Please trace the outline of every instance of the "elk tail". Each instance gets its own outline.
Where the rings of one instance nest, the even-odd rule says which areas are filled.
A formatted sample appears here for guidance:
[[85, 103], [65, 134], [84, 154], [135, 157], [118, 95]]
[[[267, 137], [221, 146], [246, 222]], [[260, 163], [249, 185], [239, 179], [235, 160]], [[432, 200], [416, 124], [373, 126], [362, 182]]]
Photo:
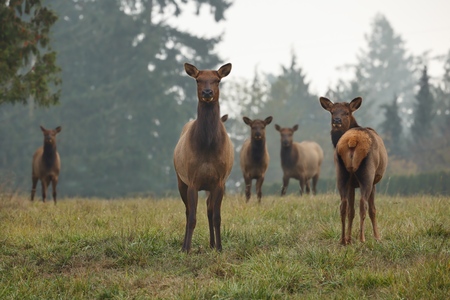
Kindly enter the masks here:
[[367, 132], [362, 130], [349, 130], [341, 137], [336, 147], [337, 153], [344, 163], [344, 164], [348, 172], [356, 172], [364, 158], [368, 155], [372, 144], [372, 140]]

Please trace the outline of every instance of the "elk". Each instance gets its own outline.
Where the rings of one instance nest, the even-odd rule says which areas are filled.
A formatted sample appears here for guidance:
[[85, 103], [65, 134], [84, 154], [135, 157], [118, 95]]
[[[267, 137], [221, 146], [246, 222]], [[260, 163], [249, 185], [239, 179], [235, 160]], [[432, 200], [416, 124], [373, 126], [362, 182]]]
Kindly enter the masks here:
[[266, 144], [265, 131], [265, 127], [272, 122], [272, 116], [267, 117], [265, 120], [252, 120], [245, 116], [243, 118], [244, 123], [251, 127], [251, 137], [245, 140], [240, 152], [240, 165], [245, 183], [245, 191], [246, 201], [248, 202], [251, 196], [252, 179], [256, 179], [256, 190], [258, 202], [261, 203], [262, 194], [261, 190], [266, 170], [267, 170], [270, 159]]
[[281, 161], [283, 172], [283, 184], [281, 192], [281, 196], [285, 195], [289, 183], [290, 177], [299, 180], [300, 188], [300, 194], [303, 195], [305, 186], [306, 186], [306, 193], [310, 194], [310, 187], [309, 180], [312, 179], [312, 188], [313, 194], [316, 194], [316, 188], [320, 173], [321, 166], [323, 159], [323, 151], [319, 144], [313, 141], [293, 142], [293, 133], [298, 130], [298, 125], [296, 125], [291, 128], [281, 128], [277, 123], [275, 125], [276, 130], [280, 132], [281, 140]]
[[57, 186], [60, 169], [60, 158], [56, 146], [56, 136], [61, 130], [60, 125], [53, 130], [46, 129], [42, 126], [40, 126], [42, 132], [44, 136], [43, 146], [38, 148], [33, 155], [32, 166], [32, 180], [31, 201], [33, 201], [35, 195], [37, 183], [40, 179], [42, 188], [42, 199], [44, 203], [46, 200], [46, 190], [50, 183], [52, 184], [53, 194], [53, 201], [56, 206], [57, 198], [56, 186]]
[[217, 70], [199, 70], [193, 65], [185, 63], [184, 68], [188, 75], [196, 79], [198, 100], [197, 111], [197, 118], [185, 124], [178, 142], [174, 150], [174, 165], [177, 176], [179, 192], [186, 209], [186, 228], [182, 251], [190, 252], [193, 234], [196, 224], [196, 217], [198, 198], [198, 191], [207, 190], [207, 210], [210, 238], [210, 247], [222, 251], [220, 227], [221, 223], [221, 205], [225, 189], [225, 183], [231, 171], [234, 159], [233, 145], [228, 135], [220, 115], [219, 96], [219, 82], [230, 73], [232, 65], [229, 63], [222, 66]]
[[[320, 103], [323, 108], [331, 113], [331, 137], [332, 143], [335, 149], [334, 154], [334, 159], [337, 177], [337, 186], [341, 200], [340, 208], [341, 226], [341, 244], [346, 245], [351, 243], [351, 236], [352, 224], [355, 213], [354, 205], [355, 199], [355, 189], [359, 187], [361, 196], [359, 208], [360, 208], [360, 241], [365, 243], [364, 224], [368, 203], [368, 210], [372, 225], [375, 239], [380, 241], [380, 236], [377, 225], [376, 219], [375, 196], [375, 185], [381, 180], [386, 169], [388, 158], [383, 141], [373, 128], [365, 127], [360, 127], [352, 114], [361, 106], [362, 98], [358, 97], [354, 99], [349, 103], [344, 102], [334, 103], [324, 97], [320, 97]], [[347, 232], [345, 231], [346, 221], [346, 216], [348, 220]]]

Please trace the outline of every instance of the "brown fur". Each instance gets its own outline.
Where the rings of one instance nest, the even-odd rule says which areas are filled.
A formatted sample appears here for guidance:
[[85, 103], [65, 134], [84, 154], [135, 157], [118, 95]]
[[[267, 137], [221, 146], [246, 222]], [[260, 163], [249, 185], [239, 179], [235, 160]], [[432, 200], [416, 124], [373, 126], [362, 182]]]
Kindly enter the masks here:
[[252, 180], [256, 178], [256, 189], [258, 201], [260, 204], [262, 196], [262, 185], [264, 181], [265, 173], [268, 167], [270, 159], [266, 144], [265, 131], [266, 125], [270, 124], [272, 120], [271, 115], [264, 120], [252, 120], [247, 117], [243, 117], [244, 122], [251, 127], [251, 137], [245, 140], [240, 152], [240, 165], [243, 175], [245, 183], [245, 189], [246, 201], [248, 202], [251, 196], [251, 190]]
[[[321, 106], [332, 114], [332, 128], [331, 135], [333, 144], [335, 148], [335, 162], [337, 177], [337, 185], [341, 199], [340, 213], [342, 226], [341, 237], [341, 244], [345, 245], [351, 243], [351, 236], [352, 224], [355, 213], [354, 205], [355, 197], [355, 189], [359, 187], [361, 192], [360, 207], [360, 241], [365, 242], [364, 228], [364, 224], [367, 208], [369, 209], [369, 216], [371, 220], [374, 234], [376, 240], [380, 240], [376, 219], [375, 196], [375, 184], [379, 182], [383, 176], [386, 168], [388, 159], [386, 150], [383, 141], [373, 129], [360, 127], [354, 118], [352, 113], [360, 107], [362, 100], [360, 97], [356, 98], [349, 103], [333, 103], [328, 98], [320, 97]], [[348, 226], [346, 232], [346, 216], [348, 219]]]
[[33, 156], [32, 167], [32, 182], [31, 201], [33, 201], [35, 195], [37, 183], [40, 179], [42, 188], [42, 199], [44, 203], [46, 200], [46, 190], [50, 183], [52, 184], [54, 202], [56, 205], [57, 199], [57, 195], [56, 188], [58, 181], [60, 169], [60, 158], [56, 148], [56, 135], [61, 131], [61, 127], [58, 127], [53, 130], [48, 130], [41, 126], [40, 127], [44, 136], [44, 145], [36, 150]]
[[234, 158], [234, 152], [232, 143], [223, 124], [227, 118], [220, 119], [219, 92], [219, 83], [221, 79], [229, 74], [231, 70], [231, 64], [224, 65], [218, 71], [208, 70], [198, 70], [195, 66], [185, 63], [185, 73], [196, 79], [198, 96], [197, 119], [189, 122], [185, 125], [174, 151], [174, 165], [177, 176], [180, 195], [186, 207], [186, 230], [182, 250], [188, 253], [191, 249], [192, 237], [196, 224], [196, 216], [198, 197], [198, 191], [203, 190], [208, 191], [207, 208], [210, 236], [210, 246], [220, 251], [222, 249], [220, 232], [221, 220], [221, 204], [225, 189], [225, 183], [231, 171]]
[[313, 194], [316, 194], [316, 188], [320, 173], [321, 166], [323, 159], [323, 150], [318, 143], [311, 141], [304, 141], [299, 143], [293, 141], [293, 133], [298, 129], [298, 125], [296, 125], [292, 128], [281, 128], [277, 123], [275, 126], [276, 130], [280, 132], [281, 138], [281, 160], [283, 172], [283, 184], [281, 192], [281, 196], [285, 195], [289, 183], [290, 177], [299, 180], [300, 188], [300, 194], [302, 195], [305, 191], [304, 187], [306, 186], [306, 193], [310, 194], [310, 187], [309, 180], [312, 179], [312, 188]]

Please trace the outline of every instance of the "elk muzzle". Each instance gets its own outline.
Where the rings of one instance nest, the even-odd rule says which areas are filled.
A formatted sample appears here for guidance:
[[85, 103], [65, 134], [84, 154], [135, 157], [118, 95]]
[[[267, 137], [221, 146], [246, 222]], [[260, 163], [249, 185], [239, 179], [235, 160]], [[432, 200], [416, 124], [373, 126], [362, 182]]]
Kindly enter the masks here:
[[202, 100], [208, 102], [212, 101], [213, 99], [213, 94], [214, 96], [213, 90], [209, 89], [203, 89], [202, 92]]

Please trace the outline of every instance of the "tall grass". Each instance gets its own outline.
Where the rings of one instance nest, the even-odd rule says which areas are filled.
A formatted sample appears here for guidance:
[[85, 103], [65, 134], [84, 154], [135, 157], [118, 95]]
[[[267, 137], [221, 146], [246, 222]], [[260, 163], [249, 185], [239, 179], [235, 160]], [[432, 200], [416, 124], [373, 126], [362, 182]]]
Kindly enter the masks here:
[[0, 299], [319, 299], [446, 299], [450, 293], [450, 198], [434, 196], [400, 197], [378, 196], [376, 200], [382, 242], [376, 242], [373, 238], [370, 221], [366, 222], [366, 243], [362, 244], [358, 241], [359, 217], [355, 218], [353, 234], [354, 244], [344, 247], [339, 245], [340, 225], [338, 196], [334, 194], [301, 197], [292, 195], [284, 198], [273, 196], [264, 197], [260, 206], [253, 198], [247, 204], [242, 196], [227, 195], [222, 204], [222, 233], [223, 251], [219, 253], [208, 248], [209, 240], [205, 201], [199, 201], [197, 226], [194, 233], [192, 253], [187, 255], [180, 251], [184, 235], [185, 215], [183, 202], [177, 198], [159, 200], [138, 198], [117, 200], [91, 199], [61, 199], [56, 206], [52, 203], [30, 202], [27, 196], [2, 194], [0, 198]]

